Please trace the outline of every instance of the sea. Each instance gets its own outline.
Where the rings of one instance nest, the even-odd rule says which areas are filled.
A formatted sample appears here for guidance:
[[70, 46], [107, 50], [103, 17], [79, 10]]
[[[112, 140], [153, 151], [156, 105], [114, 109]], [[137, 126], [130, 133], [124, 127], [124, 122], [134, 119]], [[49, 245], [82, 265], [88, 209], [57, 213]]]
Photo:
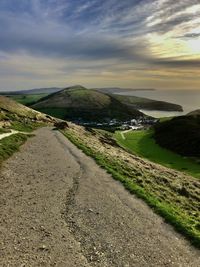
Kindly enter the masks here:
[[200, 90], [147, 90], [141, 90], [137, 89], [139, 90], [122, 90], [119, 92], [117, 92], [117, 94], [135, 96], [148, 98], [156, 100], [164, 101], [173, 103], [181, 105], [183, 108], [183, 112], [172, 112], [174, 111], [169, 112], [153, 110], [152, 111], [144, 110], [140, 110], [144, 113], [148, 115], [152, 116], [156, 118], [164, 117], [179, 116], [184, 115], [188, 113], [197, 109], [200, 109]]

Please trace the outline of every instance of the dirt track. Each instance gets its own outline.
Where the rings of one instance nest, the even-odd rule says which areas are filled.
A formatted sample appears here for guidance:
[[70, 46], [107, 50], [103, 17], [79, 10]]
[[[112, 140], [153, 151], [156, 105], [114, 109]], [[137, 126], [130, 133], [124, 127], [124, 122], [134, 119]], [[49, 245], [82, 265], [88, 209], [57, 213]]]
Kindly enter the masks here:
[[1, 226], [0, 231], [0, 266], [47, 266], [70, 267], [99, 266], [103, 267], [112, 266], [123, 267], [134, 266], [138, 267], [169, 266], [195, 267], [200, 266], [200, 252], [195, 249], [159, 217], [152, 212], [144, 203], [128, 193], [119, 183], [115, 181], [91, 159], [86, 156], [59, 133], [48, 128], [44, 128], [37, 131], [35, 137], [28, 140], [19, 153], [17, 153], [5, 163], [0, 175], [1, 194], [0, 201]]

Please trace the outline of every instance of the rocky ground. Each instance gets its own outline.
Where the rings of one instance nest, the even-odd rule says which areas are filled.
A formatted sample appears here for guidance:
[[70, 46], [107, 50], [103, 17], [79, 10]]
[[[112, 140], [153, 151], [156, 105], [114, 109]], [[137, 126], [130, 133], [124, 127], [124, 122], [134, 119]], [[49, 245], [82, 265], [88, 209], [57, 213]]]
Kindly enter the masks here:
[[143, 266], [170, 266], [195, 267], [200, 265], [200, 253], [178, 234], [158, 216], [143, 202], [127, 192], [119, 183], [115, 181], [90, 158], [86, 156], [66, 139], [62, 134], [49, 128], [43, 128], [36, 131], [36, 136], [28, 140], [19, 153], [17, 153], [6, 162], [1, 170], [0, 179], [1, 188], [0, 205], [1, 222], [0, 235], [0, 266], [43, 266], [74, 267], [94, 266], [105, 267], [110, 266], [123, 267], [134, 266], [138, 267]]

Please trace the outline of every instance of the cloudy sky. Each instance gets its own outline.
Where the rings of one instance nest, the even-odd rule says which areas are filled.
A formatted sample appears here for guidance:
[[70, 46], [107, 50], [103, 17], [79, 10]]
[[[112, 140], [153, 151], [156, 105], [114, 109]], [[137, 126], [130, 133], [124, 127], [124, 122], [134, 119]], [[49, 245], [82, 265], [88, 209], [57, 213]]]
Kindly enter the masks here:
[[200, 0], [126, 0], [122, 1], [116, 0], [0, 0], [0, 90], [17, 89], [25, 89], [39, 87], [59, 86], [63, 87], [74, 84], [81, 84], [88, 87], [105, 87], [116, 86], [133, 88], [184, 89], [200, 89]]

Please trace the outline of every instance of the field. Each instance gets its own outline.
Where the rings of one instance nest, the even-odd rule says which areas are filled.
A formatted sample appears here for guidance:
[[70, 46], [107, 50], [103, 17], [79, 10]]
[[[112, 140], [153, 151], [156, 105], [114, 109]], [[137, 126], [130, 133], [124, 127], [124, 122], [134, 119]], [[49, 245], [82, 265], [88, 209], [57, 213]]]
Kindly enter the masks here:
[[9, 97], [18, 102], [24, 105], [30, 105], [34, 103], [40, 99], [48, 95], [49, 94], [35, 94], [31, 95], [10, 95]]
[[[156, 163], [158, 163], [167, 167], [184, 172], [195, 177], [200, 178], [200, 165], [193, 160], [188, 158], [183, 157], [159, 146], [152, 137], [153, 132], [149, 130], [147, 131], [144, 130], [140, 131], [130, 131], [126, 133], [121, 134], [121, 132], [116, 132], [115, 137], [120, 145], [129, 151]], [[123, 137], [124, 134], [125, 140]]]
[[0, 141], [0, 165], [1, 165], [3, 161], [10, 157], [14, 152], [18, 151], [20, 146], [27, 140], [30, 135], [27, 135], [19, 133], [20, 134], [15, 134], [8, 137], [4, 138]]

